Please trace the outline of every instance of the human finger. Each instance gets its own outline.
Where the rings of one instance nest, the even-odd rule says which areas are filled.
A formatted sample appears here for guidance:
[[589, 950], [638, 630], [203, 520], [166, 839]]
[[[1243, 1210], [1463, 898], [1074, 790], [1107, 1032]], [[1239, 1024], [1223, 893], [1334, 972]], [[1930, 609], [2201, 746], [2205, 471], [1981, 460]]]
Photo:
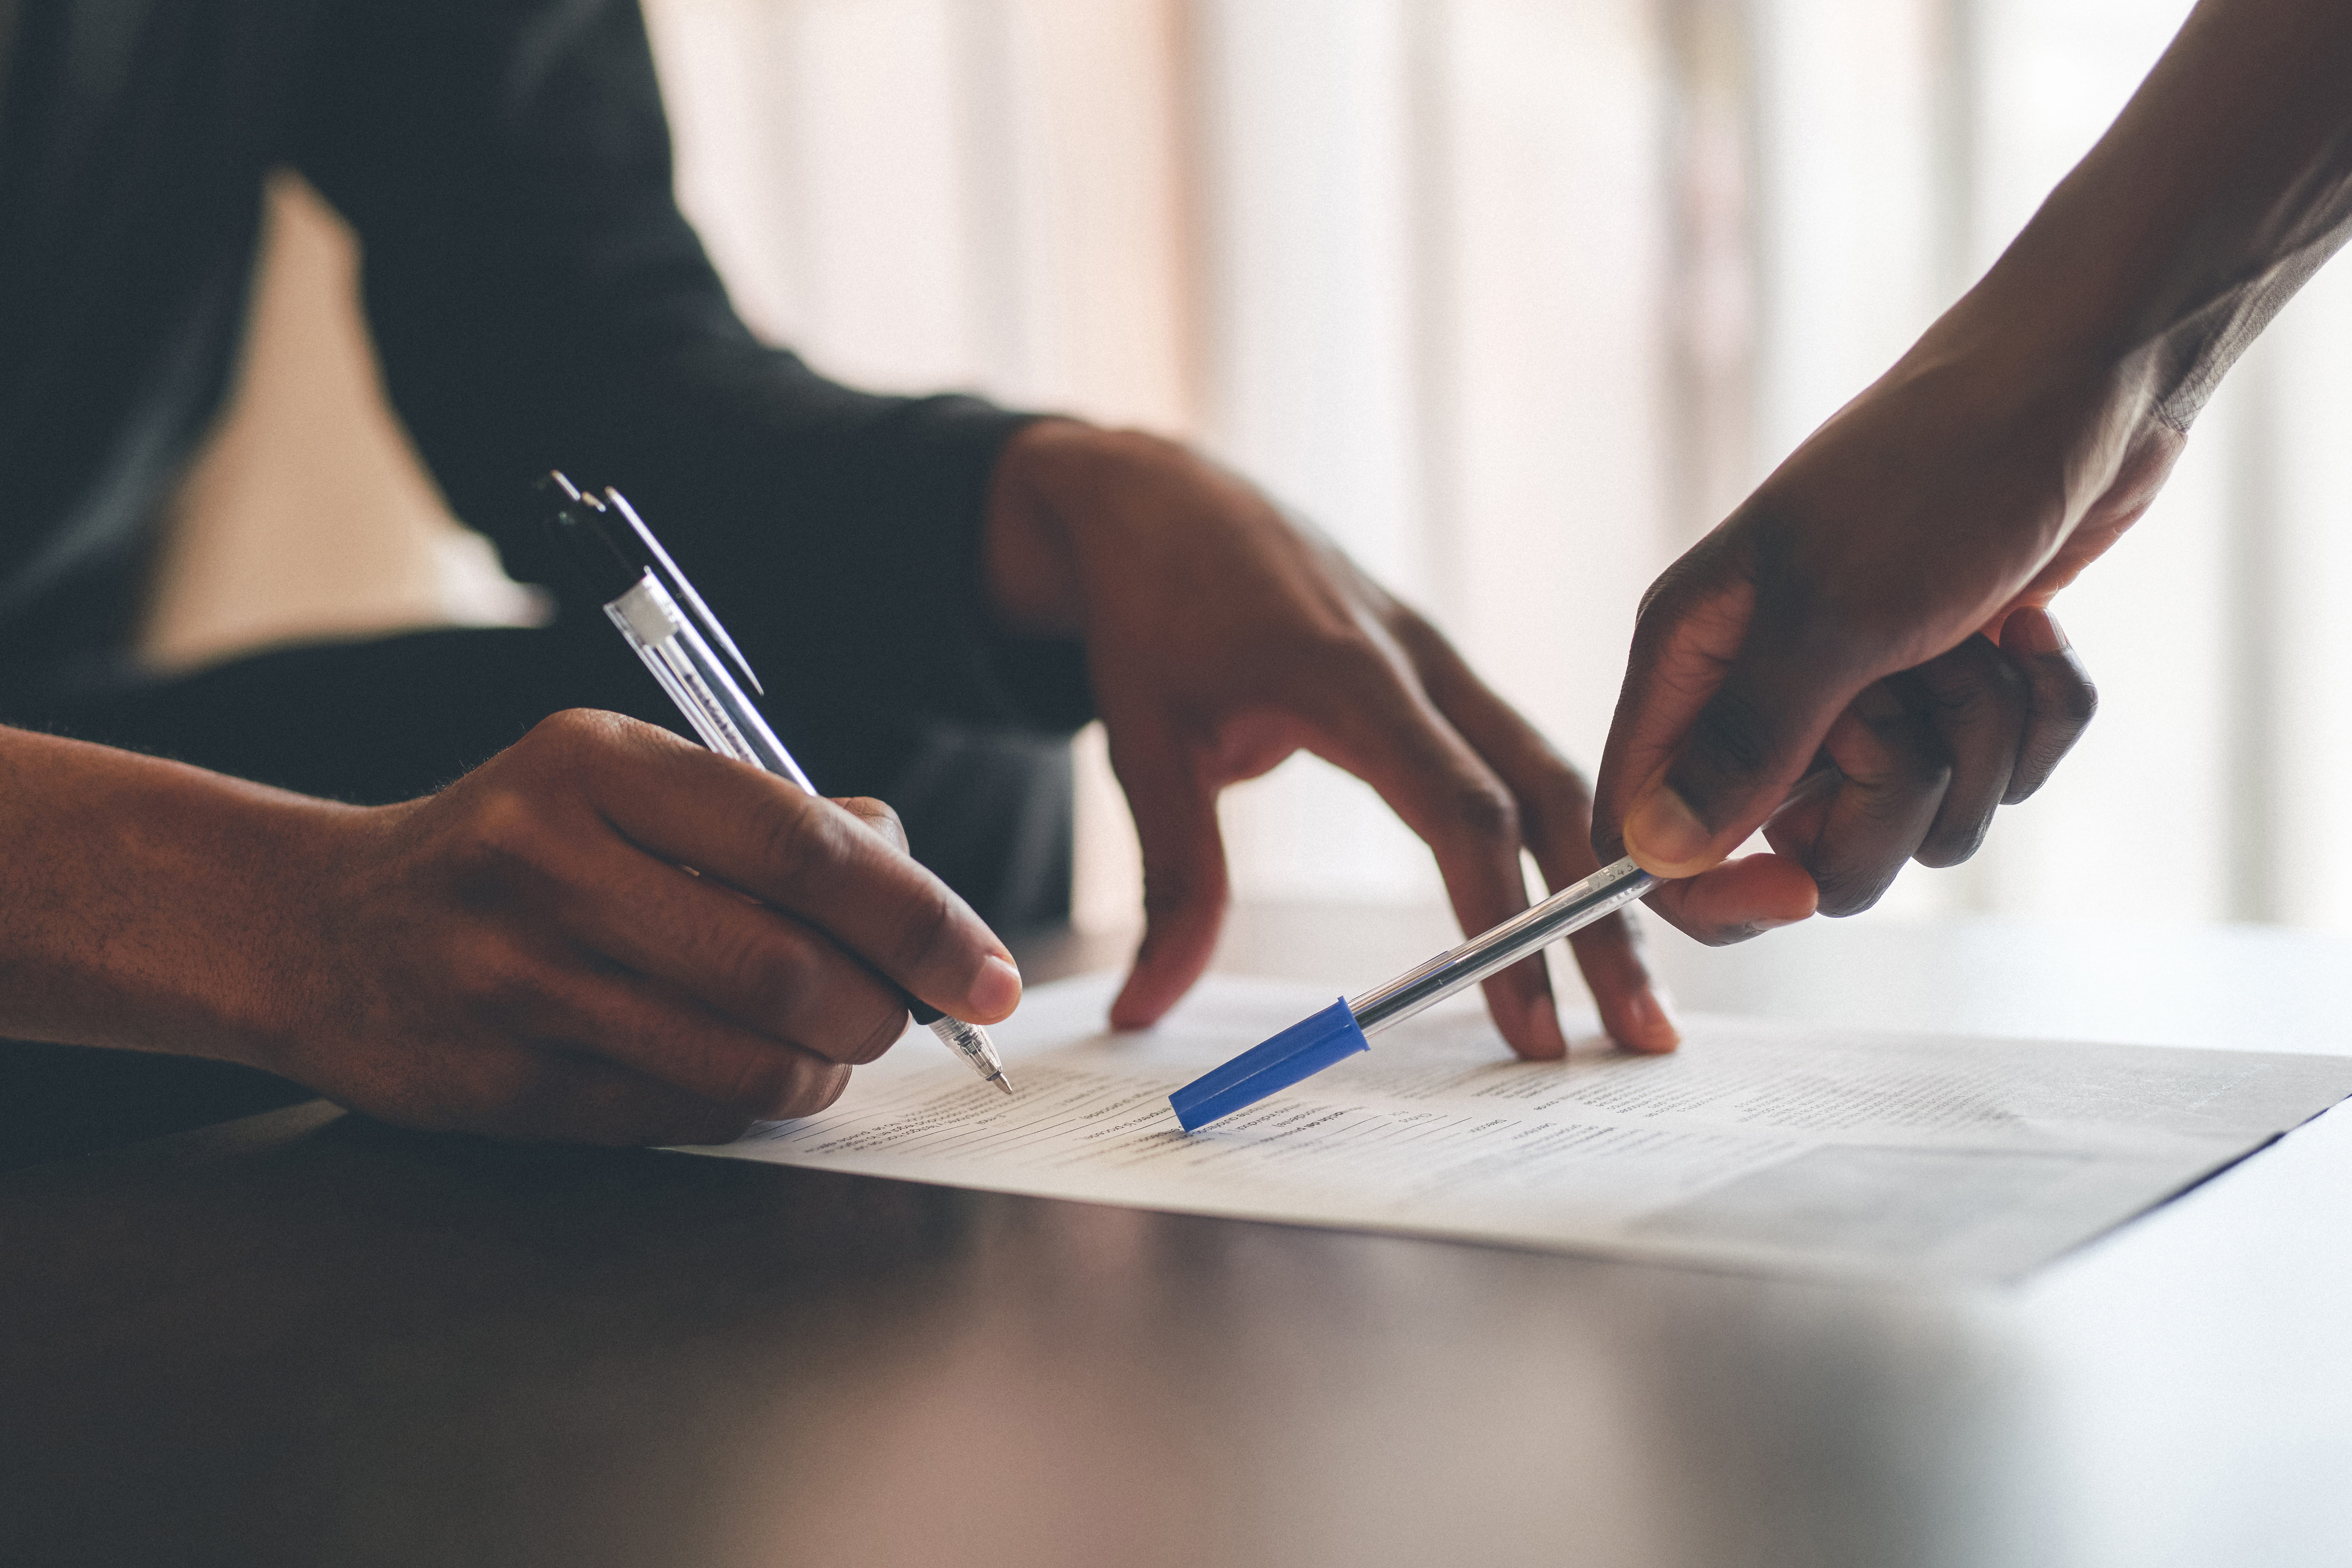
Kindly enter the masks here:
[[513, 1045], [469, 1049], [445, 1092], [452, 1110], [436, 1112], [405, 1109], [401, 1122], [428, 1130], [457, 1131], [517, 1141], [581, 1142], [615, 1147], [724, 1143], [739, 1138], [755, 1117], [748, 1112], [699, 1099], [682, 1089], [596, 1058]]
[[1769, 817], [1803, 773], [1854, 692], [1821, 662], [1815, 649], [1775, 637], [1769, 627], [1755, 629], [1696, 712], [1667, 763], [1637, 793], [1622, 823], [1627, 852], [1655, 875], [1685, 878], [1715, 864]]
[[498, 961], [507, 972], [500, 984], [477, 987], [488, 999], [484, 1011], [502, 1025], [509, 1037], [544, 1048], [606, 1061], [705, 1100], [751, 1116], [780, 1118], [802, 1115], [832, 1098], [849, 1068], [807, 1049], [743, 1027], [706, 1009], [678, 989], [624, 970], [566, 963], [561, 956], [516, 952]]
[[[1570, 886], [1600, 868], [1591, 838], [1591, 798], [1583, 778], [1520, 714], [1483, 682], [1445, 638], [1416, 616], [1399, 632], [1425, 689], [1439, 710], [1500, 778], [1518, 804], [1522, 839], [1552, 891]], [[1669, 1052], [1680, 1042], [1671, 1010], [1654, 984], [1640, 954], [1637, 929], [1629, 915], [1617, 912], [1571, 936], [1572, 952], [1609, 1036], [1632, 1050]]]
[[1624, 819], [1664, 774], [1697, 717], [1739, 655], [1754, 616], [1756, 595], [1744, 563], [1733, 560], [1718, 536], [1711, 536], [1670, 567], [1643, 597], [1595, 790], [1593, 838], [1599, 860], [1607, 863], [1626, 854]]
[[753, 768], [705, 751], [655, 727], [604, 714], [558, 715], [570, 722], [573, 772], [594, 808], [623, 835], [661, 858], [695, 868], [815, 927], [925, 1001], [960, 1017], [986, 1024], [1009, 1016], [1020, 997], [1019, 972], [1001, 941], [945, 883], [847, 811]]
[[1950, 762], [1950, 776], [1935, 817], [1914, 857], [1923, 865], [1941, 868], [1969, 859], [1979, 846], [2008, 788], [2026, 726], [2029, 694], [2025, 676], [1991, 639], [1973, 634], [1949, 651], [1895, 678], [1915, 710], [1922, 714], [1939, 740]]
[[700, 1005], [760, 1036], [840, 1063], [857, 1064], [876, 1059], [903, 1033], [908, 1017], [903, 996], [823, 932], [707, 879], [690, 876], [626, 847], [596, 865], [595, 896], [558, 900], [552, 912], [560, 929], [580, 945], [636, 973], [675, 988]]
[[1817, 911], [1819, 895], [1813, 880], [1796, 861], [1779, 853], [1759, 853], [1729, 858], [1694, 878], [1665, 882], [1644, 897], [1644, 903], [1690, 938], [1710, 946], [1731, 945], [1808, 919]]
[[[1520, 805], [1510, 789], [1417, 684], [1375, 647], [1367, 647], [1354, 665], [1328, 682], [1326, 701], [1309, 715], [1312, 750], [1367, 783], [1433, 852], [1462, 931], [1480, 933], [1527, 909]], [[1566, 1054], [1566, 1045], [1545, 963], [1538, 953], [1488, 977], [1482, 985], [1496, 1027], [1516, 1053], [1530, 1059], [1555, 1059]]]
[[2032, 795], [2048, 779], [2095, 716], [2098, 700], [2095, 686], [2054, 617], [2041, 607], [2024, 607], [2011, 612], [2000, 628], [2001, 647], [2023, 673], [2028, 690], [2027, 717], [2002, 805], [2016, 805]]
[[[1822, 735], [1862, 684], [1843, 638], [1822, 638], [1808, 626], [1817, 607], [1805, 584], [1787, 568], [1761, 582], [1756, 532], [1737, 516], [1675, 563], [1645, 596], [1603, 758], [1596, 802], [1595, 843], [1604, 860], [1624, 852], [1670, 883], [1690, 880], [1728, 855], [1774, 812], [1811, 764]], [[1676, 920], [1693, 894], [1663, 890], [1652, 905]], [[1717, 884], [1780, 894], [1769, 874]], [[1790, 913], [1790, 899], [1776, 895], [1771, 907], [1752, 911], [1759, 920]]]
[[[904, 999], [873, 970], [809, 923], [765, 906], [716, 877], [687, 874], [590, 816], [583, 823], [553, 810], [509, 812], [487, 808], [476, 854], [506, 897], [520, 899], [572, 945], [597, 959], [674, 988], [698, 1005], [756, 1035], [841, 1062], [870, 1061], [896, 1040], [907, 1024]], [[478, 946], [465, 956], [477, 994], [495, 997], [534, 983], [537, 960], [525, 950]], [[880, 842], [880, 831], [861, 826], [850, 832]]]
[[910, 844], [898, 814], [886, 802], [870, 797], [833, 797], [833, 803], [856, 818], [902, 853], [910, 853]]
[[1216, 814], [1214, 790], [1202, 779], [1197, 760], [1163, 724], [1141, 719], [1111, 730], [1111, 762], [1133, 816], [1143, 868], [1146, 929], [1127, 979], [1111, 1008], [1110, 1020], [1116, 1029], [1145, 1028], [1165, 1015], [1207, 968], [1224, 916], [1228, 888], [1223, 846]]
[[1801, 864], [1818, 887], [1820, 912], [1834, 917], [1857, 913], [1875, 903], [1921, 844], [1940, 806], [1953, 770], [1948, 755], [1927, 721], [1885, 680], [1867, 687], [1838, 719], [1822, 742], [1822, 752], [1837, 769], [1837, 786], [1817, 802], [1775, 815], [1764, 830], [1774, 850]]

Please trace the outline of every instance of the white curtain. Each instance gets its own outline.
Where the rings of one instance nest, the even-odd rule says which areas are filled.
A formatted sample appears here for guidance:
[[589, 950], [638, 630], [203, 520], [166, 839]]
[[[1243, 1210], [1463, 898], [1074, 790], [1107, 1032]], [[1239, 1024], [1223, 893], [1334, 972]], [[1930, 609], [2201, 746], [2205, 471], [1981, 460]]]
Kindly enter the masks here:
[[[679, 140], [681, 193], [753, 324], [847, 380], [892, 388], [960, 387], [1188, 436], [1255, 476], [1429, 611], [1574, 756], [1597, 760], [1641, 589], [1800, 438], [1888, 363], [1995, 253], [2113, 115], [2188, 10], [2170, 0], [647, 0]], [[1960, 871], [1908, 871], [1888, 901], [1896, 911], [2128, 920], [2275, 920], [2352, 929], [2352, 836], [2333, 806], [2352, 759], [2352, 637], [2334, 610], [2351, 585], [2352, 266], [2338, 266], [2293, 306], [2214, 403], [2164, 501], [2057, 612], [2101, 680], [2105, 705], [2075, 758]], [[1360, 786], [1302, 760], [1231, 795], [1225, 816], [1242, 897], [1379, 902], [1434, 900], [1428, 858]], [[1097, 747], [1087, 752], [1080, 913], [1104, 922], [1132, 910], [1135, 874]]]

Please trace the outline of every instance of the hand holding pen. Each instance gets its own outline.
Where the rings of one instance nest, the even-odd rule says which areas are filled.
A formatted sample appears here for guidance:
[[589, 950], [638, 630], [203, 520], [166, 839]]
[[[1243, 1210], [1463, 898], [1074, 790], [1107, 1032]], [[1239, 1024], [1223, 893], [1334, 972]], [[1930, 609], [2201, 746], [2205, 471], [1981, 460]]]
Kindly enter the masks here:
[[[450, 784], [424, 797], [366, 808], [318, 800], [70, 742], [47, 743], [63, 760], [107, 763], [72, 775], [106, 821], [171, 822], [186, 836], [163, 870], [202, 869], [163, 923], [139, 928], [136, 903], [120, 916], [150, 968], [175, 950], [198, 982], [198, 1004], [169, 1003], [174, 1047], [263, 1068], [380, 1120], [413, 1128], [616, 1145], [726, 1142], [753, 1121], [814, 1115], [906, 1031], [904, 988], [986, 1022], [1009, 1015], [1021, 985], [1002, 942], [952, 891], [905, 853], [887, 809], [877, 802], [831, 804], [653, 725], [613, 712], [579, 709], [556, 713]], [[219, 846], [212, 864], [189, 860], [188, 844]]]
[[[812, 797], [817, 791], [734, 677], [738, 670], [755, 690], [763, 689], [735, 643], [625, 498], [608, 486], [602, 498], [585, 495], [559, 471], [544, 481], [560, 498], [550, 528], [601, 600], [607, 617], [712, 752], [781, 777]], [[902, 992], [908, 1011], [980, 1077], [1007, 1095], [1013, 1091], [994, 1047], [983, 1029]]]

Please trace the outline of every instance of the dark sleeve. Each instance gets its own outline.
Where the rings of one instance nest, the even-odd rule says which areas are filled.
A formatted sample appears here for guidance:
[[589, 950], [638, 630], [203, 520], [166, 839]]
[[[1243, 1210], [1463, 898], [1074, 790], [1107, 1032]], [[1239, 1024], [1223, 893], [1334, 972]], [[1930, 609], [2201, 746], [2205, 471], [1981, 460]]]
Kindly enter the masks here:
[[991, 629], [981, 581], [980, 539], [987, 482], [999, 452], [1024, 418], [971, 396], [883, 397], [842, 387], [749, 334], [672, 197], [669, 138], [642, 20], [634, 0], [352, 0], [331, 6], [291, 157], [361, 235], [365, 302], [392, 398], [457, 514], [492, 537], [514, 576], [570, 589], [541, 535], [531, 479], [551, 467], [626, 492], [751, 653], [774, 695], [797, 710], [878, 710], [982, 722], [1071, 728], [1090, 715], [1082, 657], [1075, 644], [1014, 644]]

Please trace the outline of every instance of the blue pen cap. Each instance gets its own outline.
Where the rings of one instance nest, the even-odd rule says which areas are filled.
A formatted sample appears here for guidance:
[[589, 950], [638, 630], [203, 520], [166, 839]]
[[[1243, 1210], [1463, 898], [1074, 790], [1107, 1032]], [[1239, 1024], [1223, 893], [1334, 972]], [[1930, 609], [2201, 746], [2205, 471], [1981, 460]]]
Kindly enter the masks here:
[[1369, 1051], [1369, 1042], [1343, 998], [1176, 1090], [1169, 1100], [1184, 1130], [1189, 1132], [1268, 1097], [1356, 1053]]

